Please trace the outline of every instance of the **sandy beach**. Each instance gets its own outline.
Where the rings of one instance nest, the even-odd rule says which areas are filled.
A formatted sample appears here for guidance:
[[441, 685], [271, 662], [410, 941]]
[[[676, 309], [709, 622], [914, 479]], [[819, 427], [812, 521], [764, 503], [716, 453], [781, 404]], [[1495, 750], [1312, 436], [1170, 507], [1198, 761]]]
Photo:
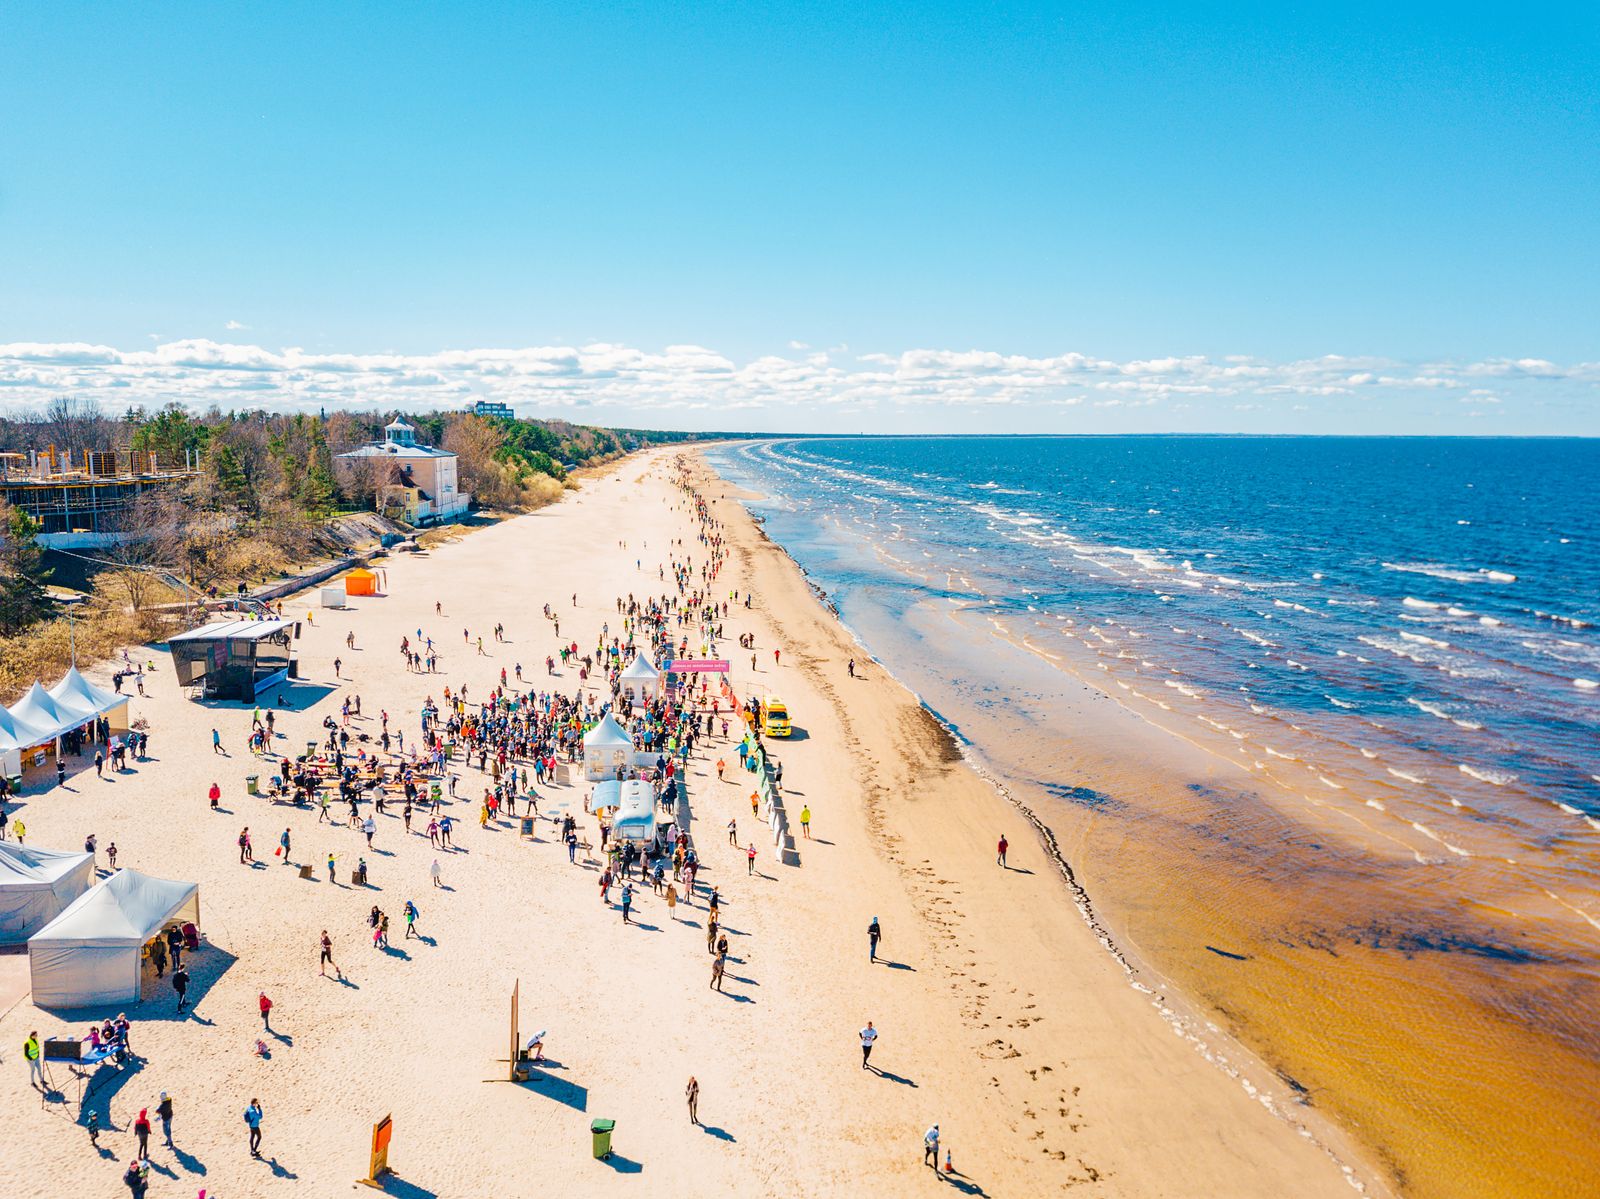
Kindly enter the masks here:
[[[703, 900], [675, 911], [641, 887], [632, 927], [597, 896], [598, 860], [569, 862], [548, 821], [530, 841], [508, 820], [478, 827], [484, 776], [463, 767], [456, 850], [439, 853], [390, 810], [367, 851], [360, 832], [245, 792], [245, 775], [270, 771], [246, 751], [250, 707], [199, 705], [180, 694], [165, 652], [135, 649], [157, 668], [133, 714], [150, 722], [151, 760], [102, 781], [87, 758], [64, 790], [33, 785], [16, 809], [32, 846], [75, 850], [89, 833], [119, 849], [118, 865], [199, 884], [205, 949], [195, 957], [191, 1013], [147, 971], [144, 1001], [130, 1010], [135, 1067], [97, 1079], [85, 1102], [61, 1063], [48, 1102], [29, 1088], [20, 1048], [25, 1035], [80, 1032], [107, 1011], [42, 1012], [4, 989], [26, 958], [0, 957], [0, 1071], [2, 1194], [29, 1197], [118, 1194], [137, 1112], [172, 1094], [176, 1153], [153, 1144], [151, 1196], [335, 1194], [364, 1174], [372, 1122], [393, 1114], [390, 1194], [412, 1197], [640, 1192], [761, 1195], [908, 1194], [944, 1187], [984, 1196], [1334, 1196], [1389, 1193], [1346, 1141], [1219, 1031], [1202, 1045], [1174, 1030], [1175, 1000], [1150, 992], [1102, 943], [1047, 840], [956, 752], [944, 729], [858, 647], [695, 452], [656, 450], [630, 457], [552, 507], [479, 530], [421, 556], [385, 559], [386, 594], [316, 615], [296, 645], [302, 677], [277, 711], [278, 752], [299, 752], [350, 694], [362, 697], [360, 728], [376, 736], [380, 709], [412, 738], [424, 700], [465, 684], [480, 698], [519, 663], [528, 688], [576, 689], [574, 669], [543, 670], [558, 643], [542, 607], [557, 610], [563, 640], [592, 646], [622, 597], [667, 594], [658, 570], [673, 552], [704, 558], [673, 472], [685, 460], [733, 549], [713, 592], [753, 594], [753, 607], [731, 606], [724, 646], [736, 693], [784, 697], [799, 732], [773, 745], [792, 810], [811, 808], [812, 832], [786, 864], [764, 847], [753, 875], [724, 830], [737, 818], [743, 845], [755, 829], [731, 744], [717, 737], [690, 758], [687, 788], [703, 883], [720, 887], [733, 946], [725, 992], [709, 991]], [[546, 1067], [524, 1085], [505, 1082], [508, 1001], [520, 981], [522, 1032], [548, 1028]], [[439, 674], [407, 672], [397, 646], [420, 630], [440, 645]], [[957, 1173], [935, 1175], [922, 1165], [923, 1130], [938, 1122]], [[373, 949], [364, 917], [375, 902], [397, 919], [392, 950]], [[262, 1160], [250, 1159], [241, 1112], [254, 1096], [264, 1108]], [[318, 977], [318, 932], [327, 928], [346, 981]], [[587, 786], [539, 787], [542, 810], [563, 799], [581, 817]], [[614, 1157], [592, 1158], [589, 1122], [615, 1119]], [[285, 826], [297, 861], [319, 864], [309, 881], [271, 856]], [[256, 1055], [261, 991], [275, 1001], [268, 1058]], [[881, 1032], [869, 1071], [861, 1069], [857, 1033], [870, 1019]], [[408, 899], [418, 904], [420, 939], [401, 939], [397, 914]], [[700, 1127], [689, 1123], [682, 1091], [691, 1074], [701, 1082]], [[868, 963], [866, 926], [876, 916], [885, 930], [879, 963]], [[235, 841], [248, 824], [259, 863], [241, 866]], [[81, 1117], [99, 1112], [102, 1154], [92, 1149]], [[350, 887], [348, 867], [366, 853], [369, 887]], [[330, 852], [341, 855], [336, 885], [320, 865]], [[995, 862], [999, 835], [1011, 841], [1007, 869]], [[755, 663], [732, 639], [753, 634]], [[225, 812], [207, 810], [213, 781]], [[429, 882], [435, 856], [446, 890]], [[736, 766], [717, 781], [719, 754]]]

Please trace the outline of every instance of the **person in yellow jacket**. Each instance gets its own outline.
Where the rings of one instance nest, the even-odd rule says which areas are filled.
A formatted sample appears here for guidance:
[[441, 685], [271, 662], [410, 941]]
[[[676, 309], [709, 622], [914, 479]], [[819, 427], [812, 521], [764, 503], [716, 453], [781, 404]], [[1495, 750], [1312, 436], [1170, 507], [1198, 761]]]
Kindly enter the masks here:
[[30, 1071], [30, 1086], [35, 1086], [42, 1092], [46, 1091], [43, 1068], [42, 1048], [36, 1031], [30, 1031], [23, 1048], [24, 1056], [28, 1063]]

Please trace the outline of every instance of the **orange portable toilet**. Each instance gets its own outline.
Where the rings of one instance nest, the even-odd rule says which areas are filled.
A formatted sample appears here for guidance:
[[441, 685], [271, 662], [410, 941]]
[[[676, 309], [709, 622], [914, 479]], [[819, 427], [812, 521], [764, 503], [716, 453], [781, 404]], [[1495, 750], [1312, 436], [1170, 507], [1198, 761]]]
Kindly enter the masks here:
[[376, 594], [377, 574], [367, 569], [359, 568], [349, 573], [345, 578], [345, 591], [348, 596], [370, 596]]

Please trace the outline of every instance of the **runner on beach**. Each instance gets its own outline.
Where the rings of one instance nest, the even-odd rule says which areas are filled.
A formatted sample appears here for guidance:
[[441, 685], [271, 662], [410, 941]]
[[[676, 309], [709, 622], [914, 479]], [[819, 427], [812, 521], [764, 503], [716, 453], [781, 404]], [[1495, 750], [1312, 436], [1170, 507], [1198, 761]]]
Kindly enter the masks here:
[[862, 1069], [869, 1069], [869, 1059], [879, 1032], [875, 1028], [873, 1022], [868, 1021], [867, 1025], [859, 1033], [862, 1052]]
[[326, 929], [321, 931], [320, 942], [320, 957], [319, 974], [325, 978], [326, 965], [334, 965], [337, 977], [342, 980], [342, 973], [333, 958], [331, 937]]

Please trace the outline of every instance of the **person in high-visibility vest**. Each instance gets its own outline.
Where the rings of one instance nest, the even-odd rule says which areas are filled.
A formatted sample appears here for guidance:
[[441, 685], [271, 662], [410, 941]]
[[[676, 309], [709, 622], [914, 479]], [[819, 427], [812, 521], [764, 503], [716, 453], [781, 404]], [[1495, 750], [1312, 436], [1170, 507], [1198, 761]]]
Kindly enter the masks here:
[[42, 1092], [46, 1091], [43, 1069], [42, 1048], [36, 1031], [30, 1031], [23, 1048], [24, 1056], [30, 1067], [30, 1086], [36, 1086]]

